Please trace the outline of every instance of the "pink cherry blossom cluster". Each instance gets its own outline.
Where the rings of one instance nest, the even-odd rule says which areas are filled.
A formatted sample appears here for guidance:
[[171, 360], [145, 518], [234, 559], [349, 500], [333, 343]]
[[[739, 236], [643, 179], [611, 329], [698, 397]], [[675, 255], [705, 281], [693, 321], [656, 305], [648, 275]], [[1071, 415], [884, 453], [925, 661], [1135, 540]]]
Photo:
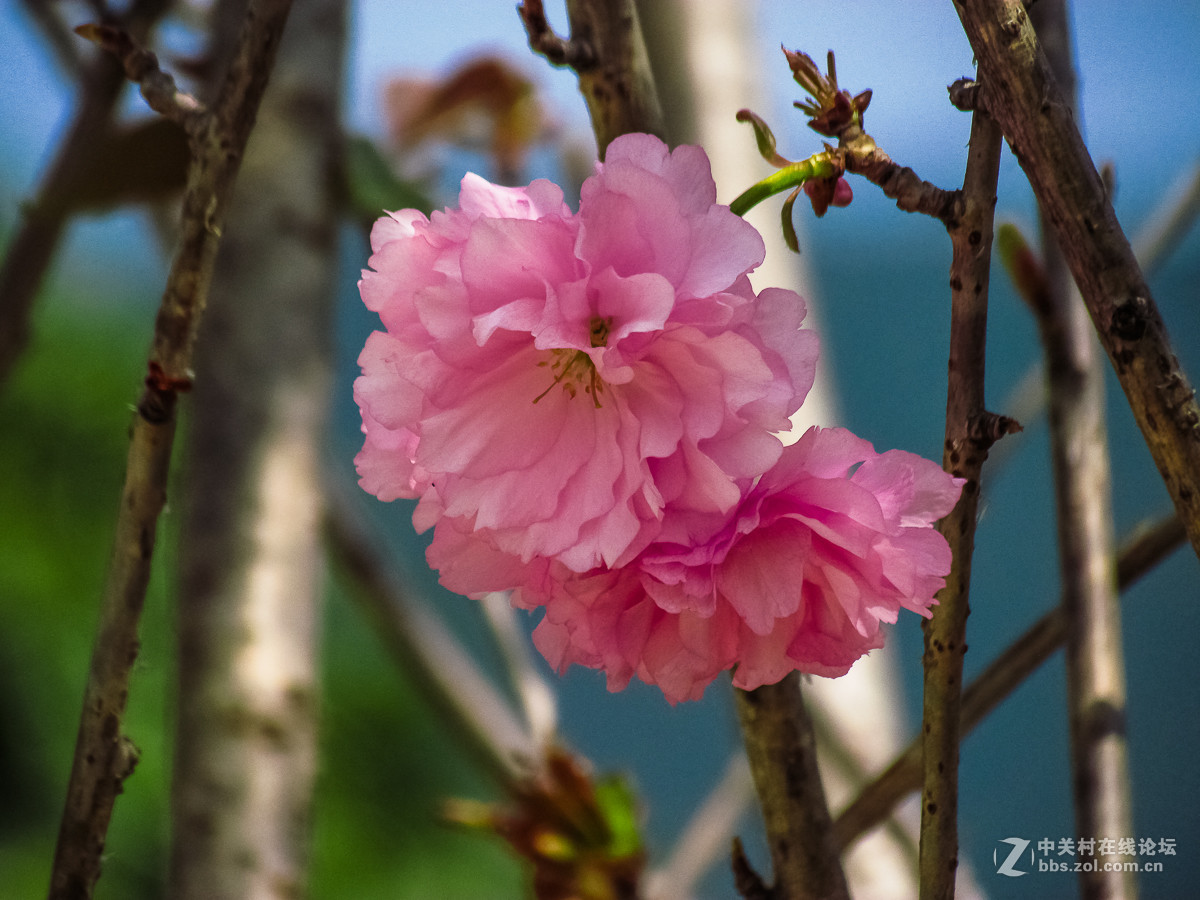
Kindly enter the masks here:
[[882, 641], [879, 623], [894, 622], [901, 606], [926, 616], [951, 562], [948, 546], [930, 525], [953, 507], [962, 485], [929, 461], [897, 450], [881, 454], [843, 429], [813, 429], [786, 450], [778, 438], [812, 386], [818, 346], [815, 334], [801, 329], [805, 302], [790, 290], [755, 291], [746, 276], [764, 260], [764, 244], [754, 228], [718, 203], [707, 157], [699, 147], [668, 148], [652, 135], [618, 137], [582, 188], [579, 213], [569, 210], [558, 187], [541, 179], [524, 188], [498, 187], [470, 174], [463, 179], [458, 208], [426, 216], [409, 209], [379, 219], [372, 232], [372, 256], [359, 288], [385, 328], [368, 337], [355, 390], [366, 440], [355, 461], [363, 488], [382, 499], [416, 498], [415, 526], [434, 535], [427, 556], [448, 588], [469, 595], [511, 589], [515, 605], [544, 610], [534, 641], [559, 671], [574, 663], [604, 669], [611, 689], [622, 689], [634, 675], [661, 688], [670, 701], [697, 698], [718, 673], [733, 668], [735, 684], [746, 689], [777, 681], [793, 669], [834, 676]]

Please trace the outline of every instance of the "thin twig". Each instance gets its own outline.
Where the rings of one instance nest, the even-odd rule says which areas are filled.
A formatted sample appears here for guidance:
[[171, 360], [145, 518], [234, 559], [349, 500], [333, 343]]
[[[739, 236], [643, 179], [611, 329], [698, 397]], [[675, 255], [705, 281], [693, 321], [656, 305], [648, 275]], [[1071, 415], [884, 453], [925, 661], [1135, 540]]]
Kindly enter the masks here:
[[896, 163], [865, 133], [864, 138], [844, 146], [846, 152], [843, 157], [846, 170], [864, 177], [876, 184], [886, 196], [895, 201], [898, 208], [905, 211], [922, 213], [937, 218], [948, 227], [954, 227], [956, 214], [960, 208], [960, 199], [957, 191], [946, 191], [920, 178], [913, 169]]
[[114, 542], [57, 845], [49, 895], [54, 900], [89, 897], [99, 876], [105, 838], [115, 799], [129, 770], [129, 741], [120, 733], [131, 673], [138, 651], [138, 625], [146, 594], [159, 514], [164, 506], [175, 424], [177, 392], [190, 386], [192, 347], [205, 302], [224, 214], [290, 6], [290, 0], [255, 0], [250, 7], [239, 48], [239, 65], [232, 68], [201, 137], [196, 140], [185, 197], [181, 244], [170, 272], [157, 321], [147, 380], [135, 416]]
[[504, 662], [509, 680], [519, 704], [524, 721], [535, 747], [550, 748], [557, 733], [558, 712], [554, 690], [537, 669], [528, 635], [521, 628], [506, 592], [493, 592], [482, 599], [482, 607], [493, 638]]
[[1180, 191], [1179, 186], [1182, 181], [1172, 185], [1164, 194], [1159, 208], [1150, 215], [1147, 222], [1134, 238], [1133, 243], [1135, 254], [1144, 272], [1149, 277], [1165, 262], [1179, 245], [1200, 216], [1200, 162], [1196, 162], [1186, 177], [1186, 186]]
[[[81, 89], [75, 116], [33, 200], [24, 205], [21, 224], [8, 246], [0, 273], [0, 383], [4, 382], [29, 341], [31, 316], [38, 289], [57, 247], [89, 162], [110, 131], [112, 115], [125, 82], [121, 67], [110, 55], [99, 53], [84, 66], [81, 75]], [[120, 23], [135, 40], [143, 40], [168, 5], [168, 0], [137, 0]]]
[[643, 132], [665, 137], [665, 126], [635, 6], [633, 0], [566, 0], [571, 36], [565, 40], [555, 35], [547, 22], [541, 0], [524, 0], [518, 8], [527, 30], [532, 48], [554, 64], [571, 66], [578, 74], [580, 91], [587, 103], [601, 159], [610, 141], [619, 135], [632, 132]]
[[[1065, 643], [1067, 630], [1066, 619], [1062, 606], [1058, 605], [1034, 624], [997, 656], [963, 691], [961, 706], [961, 734], [968, 733], [1005, 699]], [[922, 771], [921, 759], [922, 742], [919, 734], [876, 779], [866, 786], [856, 799], [839, 814], [834, 825], [837, 844], [843, 848], [885, 820], [904, 797], [920, 787]], [[1173, 514], [1128, 538], [1117, 556], [1117, 587], [1123, 591], [1177, 548], [1187, 537], [1177, 516]]]
[[975, 0], [955, 5], [974, 52], [988, 78], [980, 80], [984, 105], [1002, 128], [1056, 237], [1156, 464], [1189, 535], [1193, 548], [1200, 554], [1200, 411], [1192, 388], [1175, 355], [1148, 285], [1116, 217], [1106, 190], [1040, 48], [1022, 0]]
[[739, 750], [732, 754], [720, 779], [694, 813], [676, 840], [666, 862], [647, 876], [647, 900], [689, 900], [694, 894], [696, 885], [717, 859], [727, 853], [732, 836], [754, 796], [754, 786], [746, 755]]
[[121, 63], [126, 78], [139, 85], [141, 94], [150, 108], [164, 117], [177, 123], [189, 133], [203, 126], [205, 112], [198, 100], [177, 89], [173, 76], [161, 69], [156, 54], [143, 46], [123, 28], [101, 24], [85, 24], [76, 28], [76, 33], [100, 47]]
[[953, 567], [930, 620], [925, 621], [923, 736], [924, 783], [921, 806], [920, 857], [920, 896], [925, 900], [953, 898], [958, 858], [957, 822], [960, 704], [971, 567], [982, 467], [994, 438], [986, 424], [993, 420], [984, 407], [984, 368], [990, 254], [1001, 142], [999, 129], [983, 112], [973, 113], [962, 199], [962, 215], [950, 232], [953, 249], [951, 268], [951, 324], [948, 393], [943, 467], [966, 482], [956, 509], [938, 525], [953, 551]]
[[325, 531], [327, 545], [333, 557], [356, 585], [355, 597], [360, 601], [397, 662], [422, 686], [421, 695], [444, 713], [444, 719], [463, 739], [463, 743], [506, 788], [528, 775], [528, 766], [540, 762], [539, 746], [510, 707], [450, 633], [404, 585], [367, 529], [361, 524], [345, 491], [332, 488], [327, 490]]
[[[1104, 374], [1097, 342], [1082, 304], [1077, 300], [1064, 259], [1042, 217], [1042, 253], [1046, 284], [1044, 303], [1034, 305], [1045, 353], [1063, 607], [1067, 622], [1066, 681], [1076, 826], [1078, 834], [1112, 838], [1133, 833], [1125, 726], [1125, 685], [1119, 604], [1115, 583], [1111, 503], [1111, 477], [1104, 409]], [[1066, 102], [1074, 107], [1074, 77], [1067, 10], [1064, 0], [1043, 0], [1031, 12], [1046, 56]], [[1134, 872], [1107, 866], [1079, 872], [1081, 896], [1090, 900], [1136, 897]]]
[[544, 57], [553, 65], [569, 67], [582, 72], [595, 64], [596, 56], [595, 48], [583, 37], [562, 38], [555, 33], [546, 16], [542, 0], [524, 0], [516, 7], [523, 22], [531, 49]]
[[837, 846], [833, 839], [832, 823], [817, 766], [816, 738], [801, 695], [799, 673], [793, 672], [775, 685], [765, 685], [754, 690], [734, 692], [751, 770], [761, 804], [775, 877], [769, 893], [774, 900], [833, 900], [849, 896]]

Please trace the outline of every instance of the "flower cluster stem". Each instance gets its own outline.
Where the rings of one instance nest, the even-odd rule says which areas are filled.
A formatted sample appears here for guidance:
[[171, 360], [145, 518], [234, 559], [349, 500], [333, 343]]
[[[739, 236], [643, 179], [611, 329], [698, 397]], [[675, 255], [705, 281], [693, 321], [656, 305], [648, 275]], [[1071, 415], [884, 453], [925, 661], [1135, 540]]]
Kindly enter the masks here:
[[[846, 882], [832, 837], [831, 820], [816, 765], [815, 740], [799, 691], [799, 677], [795, 672], [779, 683], [749, 692], [735, 691], [747, 748], [767, 826], [776, 872], [776, 900], [797, 900], [804, 897], [847, 897]], [[540, 0], [525, 0], [519, 8], [533, 48], [545, 54], [552, 63], [572, 65], [580, 76], [580, 89], [587, 101], [601, 157], [613, 138], [625, 132], [640, 131], [662, 136], [665, 128], [633, 0], [567, 0], [572, 36], [567, 42], [550, 33]]]
[[815, 733], [803, 701], [799, 673], [793, 672], [775, 685], [765, 685], [751, 691], [734, 690], [751, 771], [761, 803], [774, 872], [774, 884], [768, 891], [773, 900], [836, 900], [849, 896], [818, 768]]
[[732, 201], [729, 208], [736, 214], [742, 216], [759, 203], [772, 196], [801, 186], [806, 182], [814, 179], [831, 177], [839, 174], [841, 170], [832, 153], [824, 151], [807, 159], [792, 163], [780, 169], [753, 185]]

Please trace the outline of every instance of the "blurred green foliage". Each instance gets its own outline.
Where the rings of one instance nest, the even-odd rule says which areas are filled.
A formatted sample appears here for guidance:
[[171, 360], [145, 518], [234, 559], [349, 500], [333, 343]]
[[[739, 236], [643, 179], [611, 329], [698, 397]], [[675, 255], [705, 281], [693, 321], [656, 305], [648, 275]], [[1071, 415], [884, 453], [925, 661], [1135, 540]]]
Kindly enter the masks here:
[[[34, 344], [0, 397], [0, 679], [0, 893], [7, 899], [45, 895], [124, 467], [128, 426], [149, 344], [152, 313], [135, 319], [125, 304], [82, 307], [55, 296], [39, 308]], [[315, 806], [312, 897], [442, 900], [521, 897], [526, 878], [499, 842], [450, 829], [437, 820], [445, 796], [495, 797], [496, 792], [396, 667], [331, 572], [323, 640], [322, 757]], [[154, 574], [143, 621], [141, 655], [134, 674], [125, 730], [141, 750], [141, 761], [116, 805], [97, 897], [127, 900], [163, 897], [169, 830], [169, 792], [174, 664], [171, 589], [178, 539], [169, 502], [161, 524]]]

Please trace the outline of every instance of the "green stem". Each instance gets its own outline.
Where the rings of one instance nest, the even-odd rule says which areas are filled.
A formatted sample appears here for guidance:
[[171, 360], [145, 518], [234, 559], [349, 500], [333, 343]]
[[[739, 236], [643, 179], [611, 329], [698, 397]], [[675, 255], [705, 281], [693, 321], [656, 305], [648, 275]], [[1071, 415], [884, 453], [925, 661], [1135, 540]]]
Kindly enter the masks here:
[[796, 162], [784, 167], [753, 185], [734, 200], [730, 205], [730, 209], [737, 215], [742, 216], [759, 203], [771, 196], [794, 189], [813, 179], [832, 177], [841, 174], [841, 169], [834, 161], [833, 154], [828, 151], [823, 151], [807, 159]]

